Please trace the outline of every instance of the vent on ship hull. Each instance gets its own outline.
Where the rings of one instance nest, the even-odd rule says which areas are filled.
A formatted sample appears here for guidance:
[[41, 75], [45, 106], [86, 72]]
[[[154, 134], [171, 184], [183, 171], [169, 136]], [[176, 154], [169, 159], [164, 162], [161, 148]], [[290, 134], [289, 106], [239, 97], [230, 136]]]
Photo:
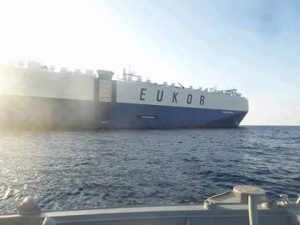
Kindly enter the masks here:
[[137, 115], [136, 118], [139, 119], [158, 119], [158, 116], [154, 115]]

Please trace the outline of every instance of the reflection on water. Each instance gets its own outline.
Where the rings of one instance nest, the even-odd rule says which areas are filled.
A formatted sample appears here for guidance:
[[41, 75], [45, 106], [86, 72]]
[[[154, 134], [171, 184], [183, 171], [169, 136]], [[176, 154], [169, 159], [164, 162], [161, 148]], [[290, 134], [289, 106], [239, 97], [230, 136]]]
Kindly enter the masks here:
[[15, 212], [19, 201], [25, 196], [29, 195], [37, 198], [43, 209], [51, 210], [134, 205], [156, 205], [176, 203], [202, 202], [206, 197], [229, 189], [236, 184], [251, 184], [263, 186], [273, 196], [280, 193], [296, 195], [300, 188], [300, 127], [245, 127], [240, 129], [161, 130], [86, 131], [71, 131], [25, 132], [1, 131], [0, 148], [0, 203], [1, 213], [10, 213]]

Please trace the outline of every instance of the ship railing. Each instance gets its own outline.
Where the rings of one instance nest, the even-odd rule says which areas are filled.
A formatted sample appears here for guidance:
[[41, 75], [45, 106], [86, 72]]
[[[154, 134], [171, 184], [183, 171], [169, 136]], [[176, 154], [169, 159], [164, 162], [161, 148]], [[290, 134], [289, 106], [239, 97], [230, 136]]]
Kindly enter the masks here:
[[56, 67], [53, 65], [46, 65], [39, 62], [33, 61], [25, 61], [27, 62], [20, 60], [18, 61], [14, 60], [10, 60], [2, 64], [2, 66], [12, 67], [25, 69], [38, 70], [46, 71], [54, 73], [58, 73], [72, 75], [82, 75], [87, 76], [96, 77], [96, 71], [89, 69], [85, 69], [87, 70], [83, 71], [79, 69], [70, 70], [66, 67]]

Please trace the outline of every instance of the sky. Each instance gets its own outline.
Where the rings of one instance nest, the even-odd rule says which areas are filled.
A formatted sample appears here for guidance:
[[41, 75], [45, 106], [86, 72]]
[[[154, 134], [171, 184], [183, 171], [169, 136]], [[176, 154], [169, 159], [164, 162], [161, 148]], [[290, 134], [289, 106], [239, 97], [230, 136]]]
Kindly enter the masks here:
[[241, 1], [235, 0], [212, 0], [208, 1], [192, 0], [90, 0], [81, 1], [47, 0], [8, 1], [0, 0], [0, 60], [14, 59], [19, 60], [33, 60], [58, 66], [65, 66], [71, 69], [105, 69], [114, 71], [117, 76], [121, 74], [123, 68], [130, 69], [136, 73], [155, 82], [181, 83], [186, 86], [200, 87], [215, 87], [219, 89], [236, 88], [249, 100], [249, 113], [241, 124], [256, 125], [300, 125], [300, 2], [296, 0], [279, 1], [265, 0]]

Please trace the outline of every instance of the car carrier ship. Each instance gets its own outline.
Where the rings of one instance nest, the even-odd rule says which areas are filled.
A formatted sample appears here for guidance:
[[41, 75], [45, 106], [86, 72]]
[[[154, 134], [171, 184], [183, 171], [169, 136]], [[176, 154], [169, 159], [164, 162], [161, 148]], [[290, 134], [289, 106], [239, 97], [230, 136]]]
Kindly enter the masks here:
[[230, 90], [202, 89], [185, 88], [181, 86], [153, 83], [149, 80], [143, 82], [141, 77], [124, 71], [122, 79], [113, 79], [114, 72], [99, 69], [95, 74], [91, 69], [83, 73], [79, 69], [71, 72], [64, 68], [56, 70], [54, 66], [44, 66], [40, 63], [31, 61], [25, 63], [20, 61], [6, 64], [0, 66], [0, 126], [6, 128], [51, 128], [94, 129], [112, 128], [113, 129], [132, 128], [145, 129], [150, 128], [154, 129], [173, 128], [230, 128], [237, 127], [248, 112], [248, 100], [234, 89]]

